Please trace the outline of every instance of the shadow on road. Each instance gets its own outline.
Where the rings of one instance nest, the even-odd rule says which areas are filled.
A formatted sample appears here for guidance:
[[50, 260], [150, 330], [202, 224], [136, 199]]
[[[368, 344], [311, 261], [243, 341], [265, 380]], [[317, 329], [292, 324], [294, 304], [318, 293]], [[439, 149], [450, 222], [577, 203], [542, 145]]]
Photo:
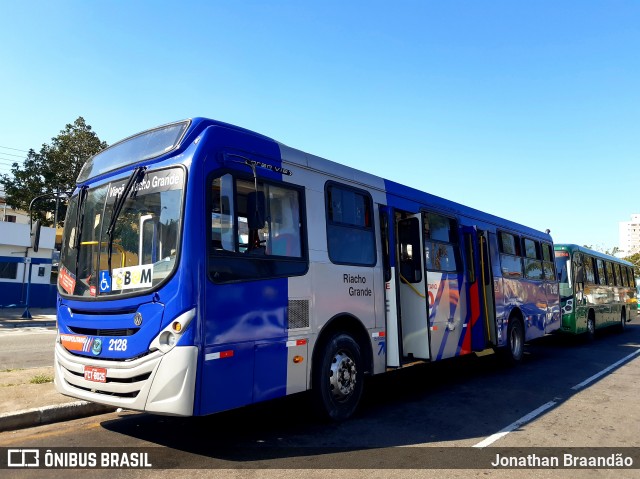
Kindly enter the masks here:
[[168, 448], [166, 459], [180, 462], [209, 460], [205, 467], [240, 467], [244, 464], [254, 467], [289, 467], [293, 459], [295, 467], [306, 467], [320, 460], [336, 465], [336, 461], [349, 461], [357, 467], [370, 467], [388, 460], [389, 448], [408, 447], [393, 450], [394, 458], [410, 461], [419, 455], [430, 454], [421, 446], [462, 444], [470, 446], [505, 427], [548, 401], [556, 399], [559, 405], [577, 393], [572, 387], [640, 348], [640, 324], [629, 324], [625, 333], [621, 334], [609, 330], [598, 333], [596, 340], [590, 343], [579, 337], [547, 336], [527, 345], [523, 363], [513, 367], [505, 365], [498, 356], [466, 357], [413, 367], [368, 379], [362, 404], [355, 416], [344, 423], [325, 423], [312, 415], [309, 395], [305, 393], [204, 417], [179, 418], [142, 414], [130, 414], [101, 423], [105, 429]]

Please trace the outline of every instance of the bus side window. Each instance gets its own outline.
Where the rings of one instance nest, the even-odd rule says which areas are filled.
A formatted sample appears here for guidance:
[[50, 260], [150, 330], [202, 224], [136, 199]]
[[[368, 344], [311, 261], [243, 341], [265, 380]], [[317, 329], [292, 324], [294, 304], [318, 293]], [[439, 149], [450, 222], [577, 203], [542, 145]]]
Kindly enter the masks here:
[[590, 256], [585, 255], [584, 258], [583, 263], [585, 274], [585, 282], [588, 283], [593, 284], [596, 282], [595, 277], [594, 258]]
[[614, 276], [612, 263], [606, 260], [605, 264], [606, 269], [607, 281], [608, 285], [612, 286], [615, 285], [615, 280]]
[[520, 239], [514, 235], [503, 232], [499, 232], [499, 241], [501, 269], [503, 277], [510, 278], [521, 278], [523, 274], [522, 267], [522, 259], [520, 256]]
[[375, 235], [373, 220], [373, 204], [371, 196], [368, 192], [329, 181], [325, 187], [325, 196], [327, 243], [327, 250], [330, 261], [336, 264], [348, 264], [362, 266], [374, 266], [376, 262]]
[[626, 286], [625, 283], [623, 276], [622, 278], [621, 272], [620, 265], [616, 263], [614, 267], [615, 274], [616, 278], [616, 284], [619, 286]]
[[403, 279], [411, 283], [417, 283], [422, 281], [422, 269], [420, 255], [420, 239], [419, 222], [417, 218], [407, 218], [398, 222], [398, 239], [400, 247], [400, 273]]
[[234, 228], [234, 216], [232, 208], [233, 183], [233, 179], [231, 175], [227, 174], [219, 178], [214, 179], [212, 183], [211, 212], [211, 239], [214, 250], [222, 250], [235, 251]]
[[552, 252], [552, 248], [550, 244], [546, 243], [542, 243], [542, 249], [543, 269], [544, 279], [548, 281], [555, 281], [555, 267], [554, 256]]
[[527, 238], [523, 238], [524, 254], [525, 258], [524, 261], [525, 267], [524, 265], [525, 276], [529, 279], [543, 279], [543, 274], [542, 263], [540, 260], [540, 248], [538, 242]]
[[606, 280], [604, 263], [602, 259], [598, 259], [596, 260], [597, 270], [597, 284], [601, 285], [605, 285], [607, 284]]

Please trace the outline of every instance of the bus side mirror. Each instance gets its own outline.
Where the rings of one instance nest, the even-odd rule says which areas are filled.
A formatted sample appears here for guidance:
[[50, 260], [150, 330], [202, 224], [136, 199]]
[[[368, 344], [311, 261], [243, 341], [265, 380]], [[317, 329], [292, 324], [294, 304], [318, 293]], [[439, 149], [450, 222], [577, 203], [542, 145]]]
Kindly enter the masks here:
[[265, 197], [264, 192], [260, 191], [249, 193], [247, 197], [247, 217], [248, 229], [253, 230], [262, 229], [264, 226], [266, 214], [265, 201]]
[[39, 248], [40, 233], [41, 229], [41, 224], [40, 220], [36, 220], [32, 227], [30, 235], [31, 243], [31, 247], [34, 252], [37, 252]]

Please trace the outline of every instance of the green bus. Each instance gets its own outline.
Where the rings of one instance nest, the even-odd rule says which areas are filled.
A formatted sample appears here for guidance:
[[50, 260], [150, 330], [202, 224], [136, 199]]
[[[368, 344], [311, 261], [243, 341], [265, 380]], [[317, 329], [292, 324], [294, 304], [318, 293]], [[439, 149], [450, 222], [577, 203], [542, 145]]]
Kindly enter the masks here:
[[558, 331], [574, 334], [586, 334], [589, 340], [593, 339], [596, 330], [604, 327], [616, 326], [623, 332], [626, 324], [637, 316], [637, 295], [632, 264], [621, 259], [573, 244], [554, 244], [556, 269], [558, 276], [562, 315], [562, 324]]

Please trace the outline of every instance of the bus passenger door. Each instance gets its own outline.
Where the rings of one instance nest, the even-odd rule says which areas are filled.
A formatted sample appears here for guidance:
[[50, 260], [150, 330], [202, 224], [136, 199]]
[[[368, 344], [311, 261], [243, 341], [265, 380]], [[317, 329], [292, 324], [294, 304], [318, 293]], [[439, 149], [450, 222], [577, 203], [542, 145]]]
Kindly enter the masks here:
[[399, 321], [398, 290], [396, 286], [397, 269], [393, 252], [396, 249], [391, 246], [395, 244], [395, 230], [390, 226], [394, 223], [389, 219], [393, 217], [393, 209], [384, 205], [380, 205], [379, 209], [380, 223], [380, 230], [383, 264], [385, 312], [386, 352], [386, 366], [390, 368], [396, 368], [401, 366], [401, 330]]
[[402, 356], [411, 359], [430, 359], [428, 315], [428, 305], [426, 297], [426, 278], [424, 266], [422, 239], [422, 215], [418, 214], [410, 217], [398, 220], [397, 224], [398, 264], [398, 278], [400, 306], [400, 322], [402, 337]]
[[486, 346], [497, 346], [496, 318], [495, 303], [495, 295], [492, 270], [492, 260], [488, 240], [488, 233], [478, 229], [477, 234], [479, 249], [479, 260], [480, 300], [486, 328], [486, 338], [489, 344]]
[[462, 230], [463, 234], [463, 244], [465, 259], [464, 281], [467, 297], [467, 329], [462, 346], [463, 352], [480, 351], [485, 349], [489, 340], [489, 326], [487, 322], [487, 312], [485, 306], [486, 301], [483, 265], [483, 256], [476, 227], [464, 226]]

